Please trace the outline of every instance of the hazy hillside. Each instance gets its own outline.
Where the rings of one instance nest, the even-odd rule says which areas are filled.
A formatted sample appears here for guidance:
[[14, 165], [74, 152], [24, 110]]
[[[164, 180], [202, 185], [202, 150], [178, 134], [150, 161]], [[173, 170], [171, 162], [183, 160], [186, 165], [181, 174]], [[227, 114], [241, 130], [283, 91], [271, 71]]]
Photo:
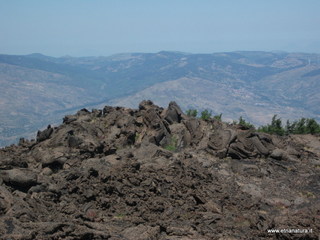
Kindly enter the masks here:
[[59, 122], [62, 116], [83, 107], [91, 108], [100, 105], [110, 104], [134, 107], [143, 99], [152, 99], [156, 104], [165, 105], [171, 100], [177, 101], [184, 110], [188, 108], [210, 109], [215, 113], [222, 113], [225, 120], [237, 118], [241, 115], [255, 124], [260, 124], [270, 120], [273, 113], [285, 118], [295, 119], [304, 116], [320, 119], [320, 97], [318, 93], [320, 86], [320, 55], [314, 54], [274, 52], [239, 52], [204, 54], [192, 54], [176, 52], [160, 52], [158, 53], [136, 53], [120, 54], [107, 57], [83, 57], [79, 58], [69, 57], [54, 58], [38, 54], [34, 54], [23, 56], [0, 55], [0, 146], [15, 142], [19, 137], [28, 136], [34, 136], [37, 129], [45, 127], [49, 123]]
[[141, 99], [154, 99], [154, 103], [164, 106], [172, 99], [180, 103], [182, 109], [197, 109], [201, 111], [205, 109], [211, 109], [214, 114], [218, 114], [223, 113], [223, 120], [230, 121], [238, 119], [240, 115], [258, 125], [269, 122], [273, 115], [277, 114], [285, 119], [297, 119], [303, 116], [315, 116], [312, 112], [297, 106], [280, 105], [273, 100], [257, 92], [255, 88], [249, 87], [247, 88], [243, 87], [235, 88], [223, 82], [215, 82], [197, 78], [183, 78], [162, 83], [156, 84], [137, 93], [131, 96], [113, 100], [109, 103], [113, 105], [133, 107], [137, 105]]

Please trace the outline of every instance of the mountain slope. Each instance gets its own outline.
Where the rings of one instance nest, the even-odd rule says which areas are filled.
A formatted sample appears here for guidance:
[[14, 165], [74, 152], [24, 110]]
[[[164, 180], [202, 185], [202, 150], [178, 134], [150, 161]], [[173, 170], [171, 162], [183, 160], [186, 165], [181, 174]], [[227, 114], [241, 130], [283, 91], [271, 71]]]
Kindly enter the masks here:
[[145, 99], [151, 99], [160, 105], [169, 103], [164, 99], [175, 99], [185, 109], [189, 108], [208, 109], [218, 114], [223, 113], [223, 117], [227, 120], [236, 119], [241, 115], [255, 124], [263, 124], [269, 121], [272, 115], [276, 114], [285, 119], [293, 119], [304, 117], [320, 119], [320, 98], [318, 93], [320, 88], [320, 66], [319, 62], [320, 56], [316, 54], [260, 52], [241, 52], [202, 54], [193, 54], [163, 51], [158, 53], [138, 53], [120, 54], [108, 57], [83, 57], [79, 58], [67, 57], [55, 58], [37, 54], [32, 54], [24, 56], [0, 55], [0, 105], [1, 109], [0, 118], [0, 147], [17, 141], [21, 137], [29, 137], [35, 134], [37, 129], [45, 127], [47, 122], [56, 123], [64, 115], [83, 107], [93, 108], [105, 103], [126, 106], [131, 106]]
[[294, 106], [291, 99], [289, 106], [288, 101], [280, 105], [276, 98], [270, 99], [261, 94], [253, 87], [233, 87], [226, 83], [220, 82], [215, 82], [203, 79], [195, 78], [183, 78], [175, 80], [169, 81], [164, 83], [156, 84], [137, 93], [130, 96], [109, 101], [110, 105], [133, 107], [139, 103], [143, 99], [153, 99], [156, 104], [163, 106], [167, 105], [171, 98], [180, 104], [183, 110], [192, 109], [196, 109], [200, 111], [207, 109], [212, 110], [213, 115], [218, 115], [223, 112], [223, 119], [230, 122], [237, 119], [241, 116], [249, 120], [256, 125], [269, 123], [273, 115], [277, 114], [285, 119], [298, 119], [304, 116], [315, 116], [311, 111], [301, 107]]
[[0, 91], [1, 98], [0, 105], [0, 117], [1, 121], [0, 126], [1, 137], [0, 141], [1, 145], [8, 142], [16, 141], [17, 135], [22, 137], [34, 132], [48, 122], [54, 122], [61, 118], [55, 115], [56, 111], [68, 112], [68, 109], [90, 104], [96, 100], [85, 87], [75, 84], [72, 78], [62, 74], [35, 69], [28, 68], [19, 66], [0, 63], [0, 82], [1, 86]]

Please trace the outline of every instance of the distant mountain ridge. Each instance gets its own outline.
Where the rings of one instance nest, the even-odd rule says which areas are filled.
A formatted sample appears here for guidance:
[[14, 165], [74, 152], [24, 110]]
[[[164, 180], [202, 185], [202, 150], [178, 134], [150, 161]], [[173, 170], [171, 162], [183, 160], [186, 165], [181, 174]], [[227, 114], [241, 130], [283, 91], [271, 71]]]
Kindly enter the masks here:
[[296, 119], [302, 117], [314, 118], [320, 121], [320, 71], [319, 54], [274, 52], [234, 52], [203, 54], [195, 54], [163, 51], [158, 53], [134, 53], [118, 54], [107, 57], [72, 57], [68, 56], [57, 58], [46, 56], [38, 53], [26, 55], [0, 55], [0, 147], [15, 142], [21, 137], [33, 137], [37, 129], [45, 127], [48, 123], [57, 123], [62, 116], [83, 107], [93, 108], [108, 104], [135, 107], [141, 100], [150, 99], [159, 105], [166, 106], [170, 100], [175, 100], [185, 110], [191, 108], [212, 110], [214, 114], [223, 113], [223, 120], [229, 120], [236, 119], [242, 116], [247, 120], [256, 124], [263, 124], [269, 121], [273, 114], [277, 114], [284, 119]]

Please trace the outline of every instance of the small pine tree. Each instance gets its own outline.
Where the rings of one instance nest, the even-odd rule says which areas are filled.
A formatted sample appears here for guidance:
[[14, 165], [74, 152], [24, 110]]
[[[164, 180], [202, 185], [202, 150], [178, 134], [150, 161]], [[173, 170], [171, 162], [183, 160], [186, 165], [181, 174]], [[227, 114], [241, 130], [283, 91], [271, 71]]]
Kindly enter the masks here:
[[316, 133], [320, 133], [320, 125], [314, 120], [316, 119], [307, 119], [306, 122], [306, 133], [314, 134]]
[[277, 118], [277, 115], [274, 115], [272, 119], [272, 120], [270, 128], [271, 133], [274, 133], [280, 135], [284, 135], [284, 131], [285, 132], [282, 126], [282, 122], [280, 118]]
[[285, 128], [282, 127], [282, 123], [280, 118], [277, 118], [277, 115], [274, 115], [270, 124], [263, 126], [259, 127], [258, 131], [264, 132], [272, 134], [284, 135], [295, 134], [313, 134], [320, 133], [320, 126], [316, 121], [315, 119], [302, 118], [291, 123], [290, 120], [287, 120]]
[[277, 118], [277, 115], [274, 115], [271, 121], [271, 124], [267, 124], [269, 125], [259, 127], [258, 131], [264, 132], [272, 134], [283, 135], [285, 134], [285, 130], [282, 126], [282, 122], [280, 118]]
[[209, 120], [211, 118], [212, 114], [212, 112], [206, 109], [205, 110], [201, 112], [201, 117], [199, 117], [203, 120]]
[[192, 117], [197, 117], [198, 113], [199, 112], [195, 109], [188, 109], [186, 112], [187, 116]]
[[245, 119], [241, 116], [240, 115], [239, 122], [238, 124], [248, 129], [255, 129], [254, 125], [250, 123], [245, 121]]
[[287, 120], [285, 128], [285, 135], [289, 135], [292, 131], [292, 129], [291, 125], [290, 120]]
[[215, 115], [213, 118], [216, 120], [221, 122], [222, 120], [222, 113], [218, 114], [220, 115]]

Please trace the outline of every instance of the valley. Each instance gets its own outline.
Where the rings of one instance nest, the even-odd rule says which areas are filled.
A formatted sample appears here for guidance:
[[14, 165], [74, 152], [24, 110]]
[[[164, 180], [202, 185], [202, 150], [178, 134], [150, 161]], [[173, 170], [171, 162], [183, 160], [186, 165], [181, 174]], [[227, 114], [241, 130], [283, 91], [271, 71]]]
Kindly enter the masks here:
[[320, 73], [319, 54], [272, 52], [233, 52], [206, 54], [191, 54], [187, 53], [162, 51], [157, 53], [133, 53], [119, 54], [107, 57], [65, 57], [55, 58], [40, 54], [20, 55], [0, 55], [0, 146], [16, 143], [20, 137], [34, 138], [37, 130], [45, 128], [49, 123], [58, 124], [64, 115], [74, 113], [75, 109], [86, 108], [98, 108], [107, 105], [130, 107], [136, 107], [141, 100], [150, 99], [160, 106], [166, 106], [171, 100], [175, 100], [184, 111], [191, 108], [200, 110], [209, 109], [215, 114], [223, 113], [223, 120], [230, 121], [243, 117], [257, 126], [268, 122], [275, 113], [283, 119], [293, 120], [303, 117], [320, 119], [320, 96], [317, 92], [320, 88]]

